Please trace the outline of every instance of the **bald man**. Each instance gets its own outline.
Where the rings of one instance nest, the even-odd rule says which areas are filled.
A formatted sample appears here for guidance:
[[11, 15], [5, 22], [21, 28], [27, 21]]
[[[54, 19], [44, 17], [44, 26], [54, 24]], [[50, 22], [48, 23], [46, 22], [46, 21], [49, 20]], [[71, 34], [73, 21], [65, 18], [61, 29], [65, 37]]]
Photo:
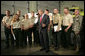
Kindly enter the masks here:
[[21, 20], [22, 22], [23, 18], [21, 15], [21, 10], [18, 10], [17, 12], [17, 16], [18, 15], [20, 20]]

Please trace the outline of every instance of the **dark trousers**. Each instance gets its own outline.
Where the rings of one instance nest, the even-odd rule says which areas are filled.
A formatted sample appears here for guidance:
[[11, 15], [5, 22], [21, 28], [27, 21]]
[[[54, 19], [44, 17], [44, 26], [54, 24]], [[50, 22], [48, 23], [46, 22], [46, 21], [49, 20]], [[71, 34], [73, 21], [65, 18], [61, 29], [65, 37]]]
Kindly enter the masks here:
[[5, 27], [4, 27], [6, 40], [5, 43], [6, 41], [6, 47], [9, 47], [9, 35], [11, 38], [11, 45], [14, 46], [14, 39], [11, 33], [11, 29], [9, 29]]
[[26, 29], [28, 30], [22, 30], [23, 40], [23, 45], [26, 46], [27, 46], [27, 38], [28, 36], [28, 40], [30, 47], [32, 44], [32, 38], [31, 29]]
[[57, 32], [54, 32], [53, 30], [53, 34], [54, 44], [55, 48], [60, 48], [61, 42], [61, 31]]
[[19, 28], [15, 28], [17, 29], [13, 29], [14, 34], [16, 39], [16, 47], [18, 47], [22, 45], [22, 40], [21, 29]]
[[26, 46], [27, 44], [27, 30], [22, 30], [22, 35], [23, 41], [22, 42], [23, 46]]
[[33, 32], [34, 40], [34, 44], [40, 44], [39, 37], [39, 31], [38, 33], [37, 27], [32, 27], [31, 30], [31, 35]]
[[43, 49], [48, 50], [49, 50], [49, 41], [47, 29], [43, 29], [39, 31], [40, 42]]
[[71, 39], [70, 34], [71, 36], [70, 32], [71, 34], [71, 29], [70, 27], [66, 33], [65, 30], [68, 26], [62, 26], [62, 46], [66, 48], [67, 47], [69, 47], [71, 43]]
[[53, 36], [54, 42], [54, 46], [57, 47], [57, 41], [58, 43], [57, 38], [57, 32], [53, 32]]
[[84, 31], [81, 31], [80, 34], [81, 45], [79, 49], [79, 52], [83, 54], [85, 54], [84, 51], [85, 53], [84, 47], [85, 49], [84, 43], [85, 45], [84, 41], [85, 41], [84, 35]]
[[52, 31], [54, 29], [50, 28], [50, 30], [48, 32], [49, 42], [49, 46], [53, 45], [53, 40], [54, 42], [53, 38]]

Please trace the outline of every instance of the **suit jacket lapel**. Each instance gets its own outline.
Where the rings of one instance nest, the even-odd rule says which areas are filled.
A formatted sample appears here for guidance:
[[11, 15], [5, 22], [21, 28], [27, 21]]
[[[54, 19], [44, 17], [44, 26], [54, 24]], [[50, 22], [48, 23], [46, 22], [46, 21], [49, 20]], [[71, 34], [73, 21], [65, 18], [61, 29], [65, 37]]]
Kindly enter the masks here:
[[41, 25], [43, 22], [45, 13], [44, 15], [43, 13], [42, 18]]

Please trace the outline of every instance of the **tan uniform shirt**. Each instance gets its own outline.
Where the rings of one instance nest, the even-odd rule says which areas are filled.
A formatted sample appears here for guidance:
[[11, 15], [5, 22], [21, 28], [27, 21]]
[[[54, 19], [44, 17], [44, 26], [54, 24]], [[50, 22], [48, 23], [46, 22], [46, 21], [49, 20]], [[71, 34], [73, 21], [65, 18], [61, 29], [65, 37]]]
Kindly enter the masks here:
[[72, 23], [73, 23], [73, 18], [71, 14], [66, 14], [68, 15], [64, 15], [63, 18], [63, 26], [67, 26]]
[[21, 16], [19, 18], [21, 22], [23, 19], [23, 17]]
[[62, 17], [60, 17], [60, 14], [55, 14], [57, 15], [53, 15], [52, 19], [53, 17], [52, 21], [53, 19], [53, 24], [57, 24], [58, 22], [58, 26], [57, 30], [59, 30], [61, 27], [62, 21]]
[[25, 29], [29, 27], [31, 23], [31, 20], [29, 19], [23, 19], [21, 23], [21, 25], [23, 25]]
[[37, 17], [31, 17], [30, 20], [31, 20], [31, 24], [34, 24], [34, 22], [36, 18]]
[[11, 25], [13, 26], [13, 29], [18, 28], [22, 27], [21, 26], [21, 22], [20, 21], [16, 21], [16, 22], [11, 21]]
[[2, 20], [2, 22], [8, 24], [6, 25], [11, 25], [11, 23], [12, 17], [10, 17], [4, 16]]

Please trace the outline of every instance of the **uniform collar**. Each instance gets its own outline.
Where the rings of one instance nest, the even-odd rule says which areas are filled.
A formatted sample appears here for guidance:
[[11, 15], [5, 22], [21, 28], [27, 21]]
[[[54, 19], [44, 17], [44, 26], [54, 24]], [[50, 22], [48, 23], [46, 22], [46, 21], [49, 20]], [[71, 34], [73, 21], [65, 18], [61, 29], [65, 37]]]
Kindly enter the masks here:
[[9, 20], [11, 17], [9, 16], [10, 17], [6, 16]]
[[58, 15], [60, 13], [57, 13], [53, 15]]
[[68, 14], [64, 14], [65, 16], [69, 15], [69, 12]]
[[27, 20], [29, 19], [24, 19]]
[[32, 19], [36, 18], [34, 17], [36, 16], [32, 17], [30, 18]]

